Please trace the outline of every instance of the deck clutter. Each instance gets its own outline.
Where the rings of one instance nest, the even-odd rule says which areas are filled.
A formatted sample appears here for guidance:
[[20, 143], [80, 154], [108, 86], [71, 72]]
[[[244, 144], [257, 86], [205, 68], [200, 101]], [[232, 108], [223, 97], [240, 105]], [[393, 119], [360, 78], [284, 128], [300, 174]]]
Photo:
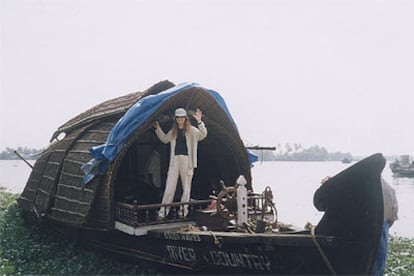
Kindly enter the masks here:
[[[234, 121], [221, 95], [217, 92], [192, 83], [177, 85], [165, 80], [142, 92], [133, 93], [104, 102], [82, 113], [63, 125], [53, 134], [49, 148], [36, 162], [25, 188], [18, 201], [21, 208], [37, 217], [39, 221], [59, 231], [68, 232], [98, 248], [132, 257], [139, 261], [147, 261], [181, 269], [204, 273], [279, 274], [370, 274], [375, 259], [383, 218], [380, 176], [385, 164], [382, 154], [375, 154], [351, 166], [330, 179], [316, 191], [314, 197], [315, 206], [325, 214], [317, 225], [297, 230], [278, 220], [277, 207], [272, 190], [255, 191], [250, 169], [253, 157], [245, 147]], [[198, 144], [198, 166], [194, 174], [190, 202], [179, 202], [181, 190], [177, 189], [174, 202], [167, 205], [160, 204], [169, 164], [169, 148], [157, 140], [152, 125], [157, 120], [165, 132], [169, 129], [174, 111], [180, 105], [190, 113], [199, 108], [203, 111], [203, 120], [208, 129], [208, 136]], [[170, 211], [162, 221], [157, 218], [158, 209], [168, 206]], [[182, 212], [184, 205], [188, 206], [189, 213], [186, 217]], [[149, 166], [149, 160], [153, 160], [158, 166]]]

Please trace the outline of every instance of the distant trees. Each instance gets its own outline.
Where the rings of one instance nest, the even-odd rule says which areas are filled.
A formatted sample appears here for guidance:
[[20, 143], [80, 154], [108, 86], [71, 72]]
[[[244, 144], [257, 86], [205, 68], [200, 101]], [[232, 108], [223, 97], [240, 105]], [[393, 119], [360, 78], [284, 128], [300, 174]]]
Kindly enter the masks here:
[[38, 158], [39, 154], [45, 149], [36, 149], [24, 147], [18, 147], [17, 149], [9, 148], [11, 147], [6, 147], [6, 149], [0, 152], [0, 160], [13, 160], [20, 159], [15, 153], [14, 151], [16, 151], [26, 159], [30, 160], [34, 160]]
[[301, 144], [294, 143], [292, 147], [289, 143], [287, 143], [283, 148], [279, 143], [275, 152], [267, 151], [263, 151], [257, 150], [253, 151], [259, 158], [259, 160], [268, 161], [340, 161], [346, 158], [352, 160], [352, 155], [349, 153], [343, 153], [339, 152], [329, 153], [326, 148], [315, 145], [308, 148], [304, 148]]
[[[268, 161], [340, 161], [346, 159], [352, 160], [353, 158], [350, 153], [346, 153], [336, 152], [330, 153], [326, 148], [316, 145], [306, 148], [301, 145], [296, 143], [292, 145], [287, 143], [283, 146], [278, 144], [275, 151], [263, 150], [250, 150], [259, 157], [259, 160]], [[14, 153], [15, 150], [26, 159], [30, 160], [34, 160], [38, 158], [40, 154], [45, 149], [36, 149], [24, 147], [19, 147], [15, 149], [8, 147], [0, 153], [0, 160], [15, 160], [20, 158]]]

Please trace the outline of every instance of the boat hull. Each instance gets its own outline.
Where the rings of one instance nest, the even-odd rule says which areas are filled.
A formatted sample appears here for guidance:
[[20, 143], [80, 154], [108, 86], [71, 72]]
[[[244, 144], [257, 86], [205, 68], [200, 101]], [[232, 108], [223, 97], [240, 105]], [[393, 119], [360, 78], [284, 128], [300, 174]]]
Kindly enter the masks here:
[[[177, 229], [151, 231], [145, 236], [132, 236], [115, 230], [107, 233], [85, 233], [90, 244], [96, 247], [119, 254], [127, 256], [138, 261], [147, 261], [160, 264], [166, 269], [173, 267], [191, 271], [195, 273], [234, 274], [329, 274], [335, 273], [340, 274], [366, 274], [367, 264], [362, 253], [367, 250], [368, 243], [349, 241], [330, 236], [317, 236], [313, 238], [309, 231], [298, 233], [245, 234], [224, 232], [196, 231], [183, 232]], [[320, 251], [314, 240], [320, 245]]]

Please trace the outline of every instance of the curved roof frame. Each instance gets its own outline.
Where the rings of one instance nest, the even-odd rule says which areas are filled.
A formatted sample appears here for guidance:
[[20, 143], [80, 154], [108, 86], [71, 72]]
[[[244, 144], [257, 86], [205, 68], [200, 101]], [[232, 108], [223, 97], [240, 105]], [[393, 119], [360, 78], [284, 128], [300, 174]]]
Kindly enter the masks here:
[[91, 148], [90, 151], [93, 159], [83, 166], [83, 171], [86, 173], [82, 183], [86, 184], [94, 178], [97, 173], [101, 175], [107, 171], [110, 163], [115, 160], [129, 139], [134, 133], [148, 122], [155, 115], [159, 114], [159, 110], [172, 99], [180, 94], [191, 89], [197, 88], [207, 92], [218, 105], [225, 113], [227, 118], [231, 123], [238, 135], [237, 128], [224, 100], [219, 93], [213, 90], [204, 88], [198, 84], [194, 83], [183, 83], [159, 93], [147, 96], [142, 98], [130, 108], [119, 120], [110, 133], [105, 144]]

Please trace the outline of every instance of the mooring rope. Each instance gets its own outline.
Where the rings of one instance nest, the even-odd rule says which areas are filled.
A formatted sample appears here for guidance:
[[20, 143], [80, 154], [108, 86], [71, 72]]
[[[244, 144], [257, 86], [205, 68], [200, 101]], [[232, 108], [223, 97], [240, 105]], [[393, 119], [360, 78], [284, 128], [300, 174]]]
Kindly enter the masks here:
[[318, 242], [316, 238], [315, 231], [315, 226], [311, 226], [311, 233], [312, 239], [319, 252], [321, 256], [325, 262], [329, 270], [332, 275], [336, 275], [336, 272], [330, 262], [328, 258], [324, 252], [322, 248]]
[[219, 247], [221, 248], [221, 246], [220, 242], [217, 238], [213, 231], [209, 230], [209, 231], [212, 236], [214, 240], [214, 244]]

